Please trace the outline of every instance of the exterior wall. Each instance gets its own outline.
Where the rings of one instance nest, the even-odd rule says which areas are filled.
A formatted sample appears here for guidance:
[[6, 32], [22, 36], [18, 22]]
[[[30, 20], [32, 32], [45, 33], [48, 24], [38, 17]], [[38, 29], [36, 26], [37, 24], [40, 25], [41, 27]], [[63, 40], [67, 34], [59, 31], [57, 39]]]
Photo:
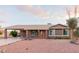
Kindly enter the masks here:
[[69, 36], [52, 36], [47, 38], [51, 39], [69, 39], [71, 37]]
[[[53, 39], [53, 38], [57, 39], [55, 38], [59, 39], [70, 38], [70, 34], [69, 32], [69, 36], [64, 36], [60, 35], [58, 36], [49, 36], [48, 32], [49, 34], [48, 30], [38, 30], [37, 29], [38, 35], [34, 37], [30, 36], [33, 34], [31, 34], [31, 30], [26, 30], [26, 37], [31, 37], [33, 39]], [[58, 31], [58, 33], [59, 33], [59, 32]]]
[[26, 37], [26, 30], [20, 30], [20, 36], [22, 37]]
[[[70, 34], [69, 32], [69, 36], [61, 36], [63, 35], [57, 36], [50, 36], [50, 38], [48, 33], [50, 32], [47, 30], [37, 30], [38, 33], [37, 36], [33, 37], [31, 35], [31, 30], [20, 30], [20, 36], [24, 38], [25, 37], [31, 37], [33, 39], [51, 39], [55, 38], [56, 39], [57, 38], [58, 39], [62, 38], [60, 39], [69, 38], [70, 38]], [[6, 39], [7, 35], [7, 31], [6, 30], [4, 31], [5, 35], [4, 33]]]
[[[63, 35], [63, 31], [62, 30], [66, 28], [66, 29], [68, 28], [60, 25], [56, 25], [58, 26], [53, 26], [49, 28], [49, 30], [38, 30], [40, 29], [34, 31], [37, 31], [37, 35], [36, 36], [32, 36], [32, 31], [34, 30], [23, 30], [19, 29], [20, 31], [20, 36], [23, 37], [29, 37], [37, 39], [47, 39], [52, 38], [50, 39], [57, 38], [70, 38], [70, 30], [69, 32], [69, 36]], [[55, 32], [57, 33], [53, 33], [53, 35], [52, 36], [49, 36], [49, 31], [51, 28], [51, 30], [55, 29], [53, 30], [57, 29]], [[5, 29], [4, 33], [5, 31], [5, 38], [7, 35], [7, 33]], [[55, 34], [57, 34], [59, 35], [54, 35]]]
[[52, 39], [53, 38], [61, 39], [66, 38], [70, 38], [70, 34], [68, 29], [66, 29], [64, 30], [67, 30], [67, 35], [64, 35], [64, 31], [63, 33], [64, 29], [55, 29], [51, 29], [51, 31], [54, 30], [54, 35], [52, 32], [51, 35], [49, 33], [48, 38]]
[[41, 30], [39, 34], [40, 37], [39, 38], [43, 39], [47, 39], [48, 37], [48, 31], [46, 30]]
[[[9, 27], [4, 30], [4, 33], [5, 37], [8, 37], [8, 33], [10, 32], [6, 31], [6, 29], [11, 30], [9, 29], [14, 30], [20, 30], [20, 33], [21, 37], [29, 37], [41, 39], [44, 39], [49, 38], [47, 39], [52, 38], [69, 38], [70, 37], [70, 33], [69, 31], [69, 36], [62, 36], [63, 32], [62, 30], [64, 29], [68, 29], [68, 27], [61, 24], [56, 24], [58, 25], [48, 26], [48, 24], [45, 28], [45, 26], [39, 26], [41, 25], [36, 26], [32, 27], [34, 26], [29, 27], [31, 26], [25, 26], [27, 25], [21, 26], [22, 25]], [[57, 29], [59, 30], [55, 31], [57, 33], [53, 33], [53, 36], [49, 37], [49, 31], [51, 29]], [[32, 32], [30, 31], [34, 30], [37, 29], [36, 32], [37, 30], [37, 35], [33, 37], [32, 34]], [[54, 35], [54, 34], [58, 34], [59, 35]], [[25, 28], [26, 30], [24, 30]], [[22, 27], [22, 28], [21, 29], [21, 27]], [[27, 28], [28, 29], [26, 29], [26, 28]], [[48, 29], [49, 29], [49, 30], [48, 30]]]
[[44, 30], [37, 30], [38, 35], [37, 33], [37, 35], [33, 37], [31, 33], [33, 31], [31, 30], [26, 30], [26, 38], [27, 36], [35, 39], [46, 39], [48, 34], [48, 31]]

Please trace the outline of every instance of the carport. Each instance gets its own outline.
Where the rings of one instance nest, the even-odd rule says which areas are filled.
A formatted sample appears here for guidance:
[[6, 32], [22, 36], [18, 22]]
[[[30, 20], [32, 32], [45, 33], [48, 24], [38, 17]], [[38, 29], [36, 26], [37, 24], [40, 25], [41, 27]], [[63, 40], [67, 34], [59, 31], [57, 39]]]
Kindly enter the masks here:
[[20, 37], [25, 37], [26, 35], [26, 30], [22, 29], [24, 28], [19, 27], [19, 28], [16, 26], [11, 26], [6, 28], [5, 27], [4, 34], [4, 38], [8, 38], [7, 32], [9, 31], [7, 30], [19, 30], [20, 32]]

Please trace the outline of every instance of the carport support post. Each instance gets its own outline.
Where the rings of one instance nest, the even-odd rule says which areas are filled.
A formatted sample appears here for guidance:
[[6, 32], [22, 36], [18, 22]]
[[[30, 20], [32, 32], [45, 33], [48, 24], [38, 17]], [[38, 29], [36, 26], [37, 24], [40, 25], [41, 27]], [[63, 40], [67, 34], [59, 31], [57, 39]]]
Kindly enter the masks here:
[[48, 37], [48, 30], [46, 30], [46, 40]]
[[38, 38], [40, 38], [40, 30], [38, 30]]
[[23, 33], [21, 29], [20, 32], [20, 37], [23, 38]]
[[29, 32], [30, 31], [26, 30], [26, 35], [27, 39], [29, 36]]
[[7, 29], [5, 29], [4, 34], [4, 38], [7, 39]]

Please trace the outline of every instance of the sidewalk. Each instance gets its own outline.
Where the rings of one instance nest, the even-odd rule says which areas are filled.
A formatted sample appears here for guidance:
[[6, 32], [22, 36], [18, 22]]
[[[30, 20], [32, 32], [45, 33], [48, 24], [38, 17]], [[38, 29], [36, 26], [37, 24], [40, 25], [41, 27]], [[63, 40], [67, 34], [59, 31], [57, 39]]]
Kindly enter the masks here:
[[7, 39], [0, 39], [0, 46], [1, 46], [13, 43], [17, 41], [20, 41], [22, 39], [18, 38], [9, 38]]

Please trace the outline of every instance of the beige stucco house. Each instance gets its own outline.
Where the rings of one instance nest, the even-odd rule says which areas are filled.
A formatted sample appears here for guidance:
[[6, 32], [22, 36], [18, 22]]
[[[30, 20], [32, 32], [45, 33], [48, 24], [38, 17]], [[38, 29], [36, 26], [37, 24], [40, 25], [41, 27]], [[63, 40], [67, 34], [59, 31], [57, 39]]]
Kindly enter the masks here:
[[32, 38], [37, 39], [46, 39], [59, 38], [70, 38], [70, 34], [68, 26], [67, 26], [60, 24], [53, 25], [49, 24], [50, 25], [16, 25], [5, 28], [5, 35], [4, 33], [6, 39], [7, 37], [7, 30], [19, 30], [20, 32], [20, 37], [24, 37], [24, 38], [28, 37], [32, 37], [30, 38], [34, 39]]

